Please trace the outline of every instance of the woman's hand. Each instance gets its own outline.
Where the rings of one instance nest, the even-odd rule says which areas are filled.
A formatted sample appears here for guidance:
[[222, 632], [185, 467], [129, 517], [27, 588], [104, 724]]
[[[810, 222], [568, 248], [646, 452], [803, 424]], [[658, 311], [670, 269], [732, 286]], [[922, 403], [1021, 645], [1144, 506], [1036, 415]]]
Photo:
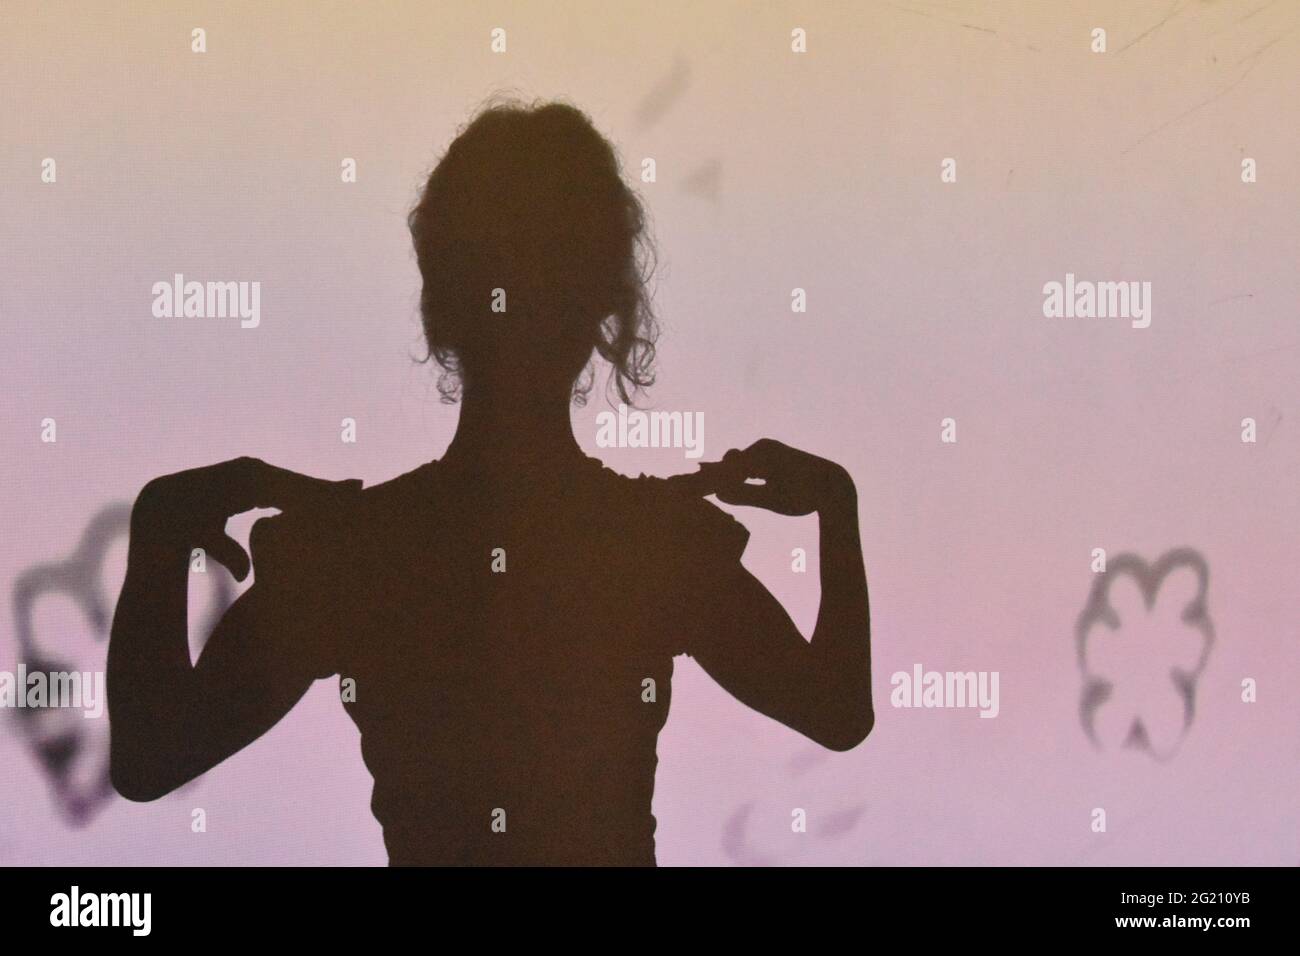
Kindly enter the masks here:
[[333, 482], [293, 472], [248, 456], [233, 460], [163, 476], [150, 481], [139, 494], [132, 511], [131, 536], [133, 546], [203, 548], [207, 554], [229, 570], [236, 580], [244, 580], [250, 569], [250, 559], [242, 547], [224, 531], [228, 518], [255, 508], [275, 508], [286, 510], [328, 505], [361, 489], [361, 480]]
[[724, 503], [759, 507], [787, 516], [799, 516], [856, 503], [856, 492], [851, 478], [843, 466], [771, 439], [762, 439], [743, 450], [732, 449], [725, 454], [720, 462], [701, 463], [698, 477], [703, 494], [713, 493]]

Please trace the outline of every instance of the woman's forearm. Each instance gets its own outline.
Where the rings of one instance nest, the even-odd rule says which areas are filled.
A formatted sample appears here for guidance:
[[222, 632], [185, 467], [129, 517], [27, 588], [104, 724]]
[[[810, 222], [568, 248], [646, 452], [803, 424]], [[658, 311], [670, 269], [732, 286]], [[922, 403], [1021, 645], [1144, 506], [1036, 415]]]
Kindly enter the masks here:
[[133, 527], [125, 580], [113, 619], [107, 665], [107, 688], [111, 727], [112, 762], [115, 781], [132, 787], [131, 780], [153, 775], [148, 764], [169, 759], [167, 743], [181, 731], [181, 717], [189, 697], [188, 681], [193, 672], [188, 643], [187, 609], [189, 574], [188, 546]]
[[870, 724], [872, 712], [870, 678], [870, 624], [868, 590], [858, 525], [857, 496], [851, 479], [845, 471], [836, 475], [823, 506], [819, 508], [821, 601], [816, 626], [810, 643], [825, 675], [825, 689], [834, 696], [836, 708], [845, 710], [853, 723], [863, 720]]

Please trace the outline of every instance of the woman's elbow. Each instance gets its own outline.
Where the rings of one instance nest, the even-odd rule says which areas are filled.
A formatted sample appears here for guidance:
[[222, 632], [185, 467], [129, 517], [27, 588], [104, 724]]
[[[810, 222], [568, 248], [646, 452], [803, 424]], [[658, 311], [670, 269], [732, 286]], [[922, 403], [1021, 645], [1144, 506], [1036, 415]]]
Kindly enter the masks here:
[[854, 749], [868, 737], [874, 726], [874, 712], [869, 673], [864, 671], [839, 672], [823, 686], [817, 715], [818, 733], [810, 736], [829, 751], [844, 752]]
[[110, 779], [114, 790], [122, 797], [130, 802], [145, 803], [155, 801], [169, 793], [173, 789], [138, 776], [126, 775], [116, 770], [110, 772]]
[[874, 712], [869, 708], [861, 712], [842, 717], [836, 720], [824, 729], [817, 742], [828, 749], [837, 752], [846, 752], [855, 748], [867, 738], [874, 726]]
[[813, 717], [815, 725], [807, 735], [820, 745], [832, 751], [841, 752], [852, 750], [867, 738], [874, 726], [874, 711], [869, 689], [855, 686], [852, 690], [845, 688], [836, 688], [834, 692], [825, 694]]
[[138, 760], [127, 757], [115, 748], [111, 748], [109, 768], [109, 779], [114, 790], [127, 801], [142, 803], [155, 801], [177, 789], [178, 782], [170, 781], [158, 768], [152, 768]]

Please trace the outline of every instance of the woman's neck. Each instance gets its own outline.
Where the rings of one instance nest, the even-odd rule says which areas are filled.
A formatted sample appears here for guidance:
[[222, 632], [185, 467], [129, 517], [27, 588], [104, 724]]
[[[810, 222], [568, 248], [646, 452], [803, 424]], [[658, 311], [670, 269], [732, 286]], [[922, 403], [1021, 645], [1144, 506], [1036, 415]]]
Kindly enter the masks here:
[[540, 396], [534, 393], [512, 396], [497, 390], [467, 387], [462, 398], [460, 416], [455, 434], [442, 459], [444, 463], [464, 462], [489, 468], [547, 466], [586, 458], [573, 435], [568, 391], [560, 395]]

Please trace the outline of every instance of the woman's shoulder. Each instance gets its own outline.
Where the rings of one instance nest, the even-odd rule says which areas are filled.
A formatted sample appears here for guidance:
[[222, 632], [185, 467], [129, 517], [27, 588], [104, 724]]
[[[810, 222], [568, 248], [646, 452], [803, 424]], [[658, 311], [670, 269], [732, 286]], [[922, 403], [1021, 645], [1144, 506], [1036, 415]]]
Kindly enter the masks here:
[[413, 501], [428, 501], [437, 473], [437, 461], [430, 461], [389, 479], [363, 488], [351, 503], [351, 517], [372, 517], [380, 515], [386, 510], [406, 505]]
[[291, 548], [297, 551], [346, 544], [351, 550], [359, 550], [381, 530], [386, 522], [400, 517], [404, 506], [417, 499], [418, 487], [429, 479], [430, 463], [374, 485], [367, 486], [360, 480], [339, 483], [338, 490], [331, 496], [314, 501], [311, 506], [284, 510], [277, 514], [259, 519], [254, 525], [250, 545], [265, 551], [275, 551]]
[[[583, 469], [566, 477], [555, 475], [547, 485], [547, 497], [553, 499], [555, 507], [589, 514], [593, 520], [634, 539], [659, 540], [670, 539], [739, 555], [745, 548], [750, 533], [741, 522], [708, 499], [696, 473], [663, 477], [643, 474], [632, 476], [617, 472], [595, 459], [588, 459]], [[346, 542], [350, 550], [363, 551], [368, 541], [388, 542], [415, 533], [423, 520], [435, 521], [445, 509], [471, 505], [459, 481], [444, 482], [436, 459], [374, 485], [349, 484], [333, 499], [311, 509], [288, 512], [258, 522], [255, 527], [275, 537], [318, 546]]]
[[669, 538], [687, 552], [739, 559], [748, 542], [749, 531], [740, 521], [705, 497], [694, 474], [683, 474], [665, 477], [642, 474], [632, 477], [611, 472], [613, 483], [619, 486], [629, 505], [633, 516], [656, 538]]

